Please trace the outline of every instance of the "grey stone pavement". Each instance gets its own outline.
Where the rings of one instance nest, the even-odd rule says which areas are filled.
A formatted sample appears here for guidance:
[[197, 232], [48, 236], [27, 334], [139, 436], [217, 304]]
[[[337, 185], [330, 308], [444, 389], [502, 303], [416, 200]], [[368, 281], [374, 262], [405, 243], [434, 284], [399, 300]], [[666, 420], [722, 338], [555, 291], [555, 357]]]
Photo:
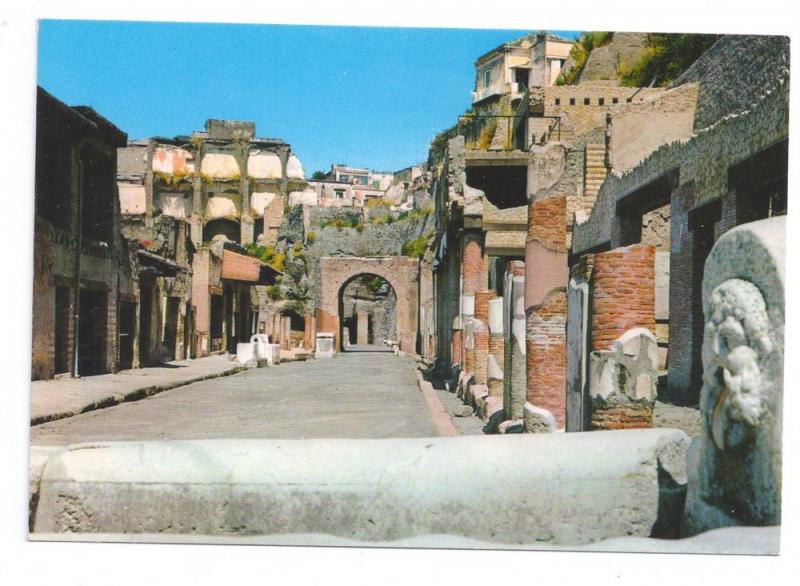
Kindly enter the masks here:
[[409, 357], [380, 352], [358, 353], [340, 353], [336, 358], [285, 363], [267, 368], [251, 369], [229, 376], [204, 381], [168, 390], [139, 401], [130, 402], [31, 427], [31, 445], [60, 445], [90, 441], [228, 438], [349, 438], [430, 437], [439, 435], [417, 381], [414, 361]]

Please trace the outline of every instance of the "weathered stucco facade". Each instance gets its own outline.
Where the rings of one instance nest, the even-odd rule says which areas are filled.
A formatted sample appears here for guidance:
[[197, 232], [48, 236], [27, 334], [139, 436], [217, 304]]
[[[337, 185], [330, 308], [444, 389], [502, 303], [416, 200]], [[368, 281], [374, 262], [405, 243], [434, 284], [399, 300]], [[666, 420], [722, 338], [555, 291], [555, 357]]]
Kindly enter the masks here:
[[125, 144], [126, 135], [89, 107], [69, 107], [40, 88], [37, 93], [37, 134], [34, 251], [32, 374], [33, 380], [50, 378], [56, 374], [88, 375], [116, 371], [126, 361], [129, 350], [125, 338], [127, 322], [117, 323], [121, 312], [127, 316], [125, 302], [131, 292], [131, 272], [127, 247], [119, 232], [120, 217], [115, 184], [116, 148]]

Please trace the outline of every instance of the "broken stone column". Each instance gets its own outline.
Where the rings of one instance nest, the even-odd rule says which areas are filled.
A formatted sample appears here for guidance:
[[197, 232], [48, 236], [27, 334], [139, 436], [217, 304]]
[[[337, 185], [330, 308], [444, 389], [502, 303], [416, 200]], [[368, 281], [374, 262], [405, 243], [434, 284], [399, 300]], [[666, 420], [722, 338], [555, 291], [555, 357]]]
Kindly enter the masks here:
[[781, 518], [781, 449], [784, 345], [785, 216], [741, 225], [724, 234], [714, 246], [706, 262], [702, 288], [705, 329], [702, 355], [704, 375], [701, 394], [702, 432], [691, 444], [688, 461], [690, 474], [685, 511], [683, 533], [689, 535], [724, 526], [758, 526], [779, 525]]
[[526, 326], [525, 309], [525, 266], [523, 261], [513, 261], [509, 264], [508, 273], [509, 277], [507, 289], [510, 293], [505, 296], [509, 306], [507, 311], [509, 325], [505, 332], [507, 342], [505, 348], [504, 389], [504, 402], [506, 419], [520, 420], [523, 415], [523, 408], [526, 397], [526, 349], [525, 330]]
[[561, 430], [565, 427], [566, 411], [566, 287], [568, 275], [566, 237], [566, 200], [564, 196], [549, 196], [529, 204], [528, 230], [525, 261], [526, 277], [525, 281], [527, 388], [527, 402], [550, 413]]
[[462, 320], [461, 316], [456, 316], [453, 320], [451, 347], [451, 367], [458, 365], [464, 368], [462, 352], [463, 350], [463, 333], [461, 325], [462, 324]]
[[468, 372], [474, 374], [475, 370], [475, 356], [474, 335], [473, 337], [474, 303], [475, 299], [474, 295], [464, 295], [462, 298], [462, 323], [463, 327], [462, 334], [462, 354], [464, 362], [464, 369]]
[[658, 372], [658, 346], [654, 334], [645, 328], [634, 328], [626, 332], [613, 343], [610, 350], [594, 351], [590, 354], [589, 369], [589, 391], [591, 403], [590, 430], [603, 430], [651, 427]]
[[648, 244], [637, 244], [593, 255], [591, 271], [591, 349], [588, 366], [590, 414], [587, 418], [589, 429], [614, 429], [632, 427], [649, 427], [652, 423], [652, 409], [655, 399], [655, 386], [657, 381], [658, 349], [655, 334], [655, 248]]
[[489, 333], [488, 329], [489, 309], [489, 301], [496, 295], [491, 291], [478, 291], [475, 295], [475, 313], [473, 321], [473, 334], [475, 358], [475, 375], [477, 383], [482, 385], [486, 385], [488, 381], [488, 371], [487, 373], [489, 350]]
[[475, 315], [475, 294], [481, 287], [483, 268], [483, 259], [482, 232], [474, 230], [462, 233], [462, 307], [461, 311], [463, 332], [462, 339], [463, 346], [462, 353], [465, 369], [471, 373], [475, 372], [476, 367], [473, 320]]
[[490, 396], [503, 397], [504, 361], [504, 349], [505, 343], [503, 323], [503, 315], [504, 301], [502, 297], [491, 299], [488, 304], [489, 346], [489, 350], [487, 364], [487, 383]]

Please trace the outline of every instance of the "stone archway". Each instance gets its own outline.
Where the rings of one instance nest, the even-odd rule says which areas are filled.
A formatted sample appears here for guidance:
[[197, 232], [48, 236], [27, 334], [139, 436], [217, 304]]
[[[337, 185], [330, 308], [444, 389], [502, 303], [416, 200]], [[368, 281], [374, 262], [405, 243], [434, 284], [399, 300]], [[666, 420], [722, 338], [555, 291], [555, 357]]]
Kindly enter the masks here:
[[353, 277], [343, 284], [339, 292], [339, 323], [343, 349], [353, 345], [363, 350], [372, 347], [386, 349], [385, 340], [397, 340], [397, 295], [390, 283], [383, 278], [370, 273], [362, 273]]
[[334, 332], [336, 349], [341, 351], [341, 341], [339, 317], [339, 299], [342, 288], [355, 278], [362, 274], [378, 276], [387, 281], [396, 294], [397, 336], [401, 350], [414, 353], [416, 345], [418, 294], [418, 259], [399, 256], [385, 257], [322, 257], [319, 262], [320, 276], [316, 314], [316, 332]]

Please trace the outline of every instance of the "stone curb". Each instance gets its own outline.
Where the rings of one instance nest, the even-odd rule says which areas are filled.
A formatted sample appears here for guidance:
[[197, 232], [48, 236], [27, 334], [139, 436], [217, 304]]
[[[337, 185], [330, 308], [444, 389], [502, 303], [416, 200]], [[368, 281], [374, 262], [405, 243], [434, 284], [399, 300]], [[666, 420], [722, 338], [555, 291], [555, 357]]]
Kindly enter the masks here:
[[169, 382], [164, 384], [141, 387], [125, 392], [115, 393], [102, 399], [83, 406], [79, 409], [45, 414], [31, 418], [30, 423], [31, 427], [45, 423], [75, 416], [84, 413], [117, 405], [126, 402], [131, 402], [141, 400], [162, 392], [186, 385], [231, 375], [241, 372], [247, 369], [244, 365], [232, 367], [221, 372], [200, 375], [179, 381]]
[[437, 395], [435, 390], [430, 382], [424, 380], [420, 368], [417, 366], [415, 370], [420, 391], [423, 393], [430, 415], [437, 430], [440, 436], [445, 437], [459, 436], [460, 433], [454, 424], [450, 415]]

